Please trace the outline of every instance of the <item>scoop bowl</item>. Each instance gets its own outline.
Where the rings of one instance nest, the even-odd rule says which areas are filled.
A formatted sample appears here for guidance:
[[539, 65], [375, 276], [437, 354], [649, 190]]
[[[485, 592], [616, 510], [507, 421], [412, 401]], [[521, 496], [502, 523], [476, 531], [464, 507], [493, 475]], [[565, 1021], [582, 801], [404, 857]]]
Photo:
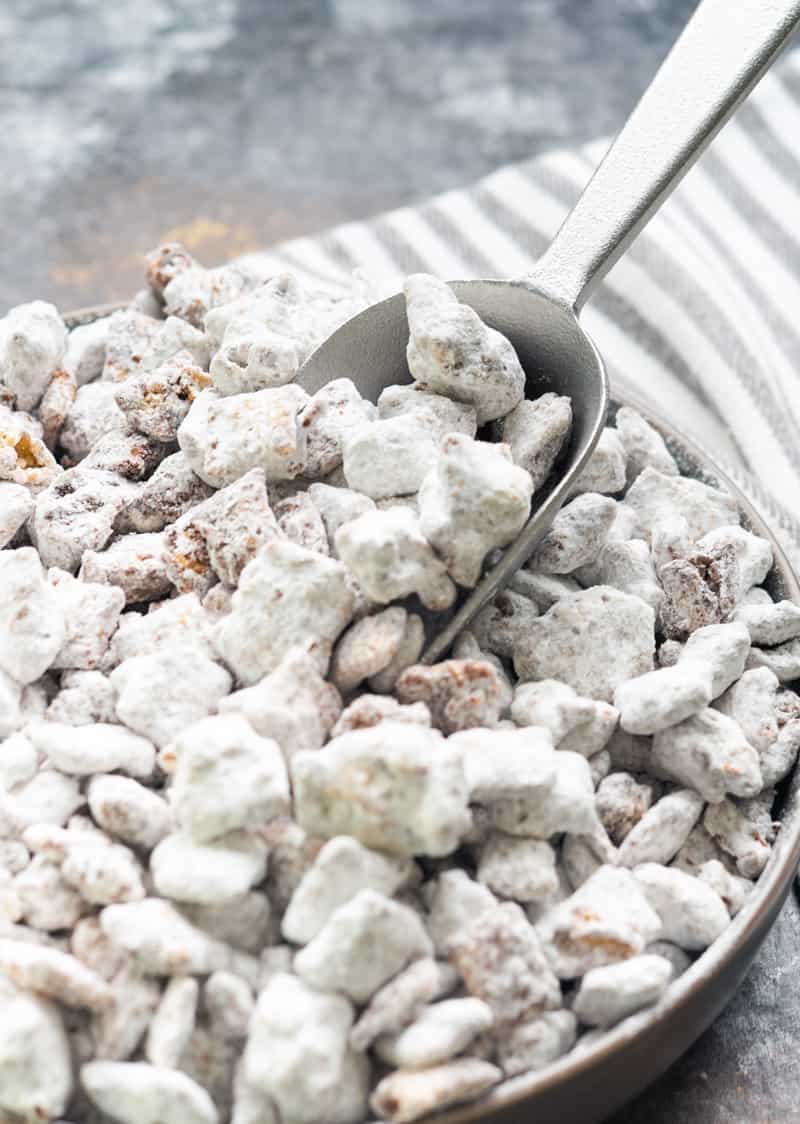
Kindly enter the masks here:
[[[511, 340], [526, 374], [526, 397], [535, 398], [547, 392], [571, 397], [574, 421], [569, 442], [554, 471], [534, 497], [531, 518], [498, 563], [487, 571], [473, 591], [433, 639], [423, 657], [428, 663], [439, 659], [482, 606], [499, 590], [525, 561], [546, 532], [592, 452], [604, 426], [608, 404], [608, 382], [604, 364], [594, 344], [582, 328], [573, 309], [543, 295], [524, 282], [482, 280], [451, 282], [451, 286], [461, 302], [471, 306], [485, 322]], [[296, 381], [311, 394], [342, 374], [352, 379], [362, 395], [375, 403], [384, 387], [412, 382], [405, 356], [409, 335], [404, 296], [399, 294], [370, 307], [341, 326], [307, 359]]]

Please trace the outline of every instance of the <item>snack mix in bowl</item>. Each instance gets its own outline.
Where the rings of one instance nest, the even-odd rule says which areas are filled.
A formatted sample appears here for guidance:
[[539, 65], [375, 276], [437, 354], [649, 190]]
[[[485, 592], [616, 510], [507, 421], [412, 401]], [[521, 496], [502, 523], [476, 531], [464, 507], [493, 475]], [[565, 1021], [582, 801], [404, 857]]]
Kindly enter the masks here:
[[376, 1118], [402, 1124], [480, 1095], [586, 1045], [658, 999], [740, 910], [771, 854], [774, 790], [793, 767], [800, 743], [800, 699], [784, 685], [800, 676], [800, 606], [774, 601], [762, 585], [773, 563], [770, 544], [742, 527], [736, 502], [709, 484], [683, 476], [660, 434], [632, 408], [619, 408], [574, 492], [528, 563], [437, 664], [419, 662], [428, 636], [520, 529], [570, 437], [571, 402], [552, 393], [524, 399], [525, 377], [511, 345], [433, 277], [415, 274], [406, 283], [411, 384], [387, 387], [374, 405], [342, 377], [310, 396], [293, 380], [312, 349], [369, 300], [362, 287], [337, 297], [285, 275], [266, 278], [240, 265], [205, 270], [176, 244], [151, 255], [147, 288], [126, 308], [69, 329], [49, 303], [22, 304], [0, 321], [0, 1061], [0, 1118], [14, 1122], [172, 1124], [358, 1124]]

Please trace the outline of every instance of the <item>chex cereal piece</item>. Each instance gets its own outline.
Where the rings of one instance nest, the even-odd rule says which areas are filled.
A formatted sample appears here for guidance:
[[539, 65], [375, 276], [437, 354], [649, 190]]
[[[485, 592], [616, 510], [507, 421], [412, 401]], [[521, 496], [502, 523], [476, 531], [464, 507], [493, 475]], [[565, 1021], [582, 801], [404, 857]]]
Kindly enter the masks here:
[[437, 556], [422, 532], [417, 516], [404, 506], [385, 510], [370, 511], [340, 526], [335, 536], [335, 554], [343, 561], [366, 595], [382, 605], [416, 592], [427, 609], [438, 610], [447, 609], [455, 601], [456, 589], [443, 563]]
[[576, 1042], [577, 1021], [574, 1014], [568, 1009], [554, 1011], [546, 1011], [516, 1025], [498, 1042], [498, 1059], [506, 1077], [513, 1077], [529, 1070], [534, 1071], [542, 1068], [569, 1051]]
[[43, 563], [72, 572], [78, 569], [85, 552], [102, 550], [112, 537], [116, 517], [136, 492], [136, 485], [116, 474], [97, 469], [84, 469], [79, 467], [63, 473], [37, 497], [35, 511], [30, 525], [31, 535]]
[[504, 676], [488, 660], [463, 659], [445, 661], [432, 665], [415, 665], [406, 669], [400, 676], [396, 685], [397, 697], [404, 703], [424, 702], [430, 710], [433, 724], [446, 733], [476, 727], [491, 727], [496, 725], [501, 715], [510, 703], [510, 690]]
[[578, 496], [563, 507], [556, 515], [552, 525], [538, 546], [529, 565], [544, 573], [571, 573], [578, 568], [596, 561], [603, 548], [615, 514], [615, 502], [609, 498], [595, 493], [588, 492]]
[[279, 1119], [299, 1124], [316, 1124], [335, 1119], [340, 1124], [356, 1124], [365, 1118], [367, 1108], [368, 1072], [362, 1058], [352, 1052], [348, 1044], [348, 1034], [354, 1018], [353, 1007], [346, 997], [314, 990], [294, 975], [276, 974], [259, 995], [243, 1060], [243, 1075], [246, 1083], [273, 1101], [281, 1115]]
[[[6, 547], [14, 538], [17, 533], [30, 517], [34, 509], [34, 500], [27, 488], [22, 485], [9, 482], [0, 482], [0, 549]], [[2, 461], [2, 452], [0, 452], [0, 461]]]
[[107, 906], [100, 914], [100, 922], [103, 930], [113, 943], [133, 956], [144, 971], [157, 975], [204, 974], [230, 966], [232, 951], [228, 945], [210, 937], [183, 917], [172, 904], [157, 898], [147, 898], [142, 901]]
[[546, 393], [534, 399], [525, 399], [506, 415], [503, 421], [502, 438], [511, 448], [514, 462], [530, 473], [535, 492], [545, 483], [569, 437], [572, 424], [572, 409], [570, 399], [553, 393]]
[[447, 746], [437, 732], [406, 723], [385, 722], [381, 725], [344, 734], [329, 743], [324, 753], [304, 752], [294, 755], [291, 764], [296, 820], [307, 830], [326, 835], [350, 834], [366, 845], [398, 854], [444, 855], [453, 851], [471, 824], [467, 807], [468, 791], [460, 754]]
[[349, 901], [335, 909], [316, 935], [295, 957], [294, 970], [309, 985], [323, 990], [343, 992], [356, 1003], [364, 1004], [382, 986], [414, 958], [432, 955], [432, 945], [418, 916], [410, 909], [371, 889], [362, 889]]
[[428, 958], [421, 958], [414, 961], [375, 993], [350, 1032], [349, 1041], [354, 1050], [365, 1051], [378, 1036], [396, 1034], [414, 1021], [416, 1015], [432, 1001], [449, 990], [448, 984], [453, 986], [458, 977], [448, 964]]
[[585, 1024], [595, 1026], [611, 1026], [632, 1013], [658, 1001], [672, 978], [673, 970], [670, 962], [659, 956], [644, 954], [619, 963], [592, 969], [583, 976], [573, 1006], [574, 1014]]
[[748, 817], [746, 810], [743, 806], [729, 799], [710, 804], [705, 814], [703, 822], [706, 829], [727, 854], [731, 855], [736, 863], [736, 867], [743, 876], [750, 878], [756, 878], [765, 867], [771, 851], [769, 838], [759, 829], [759, 825]]
[[203, 607], [195, 594], [187, 594], [151, 604], [147, 613], [126, 612], [120, 617], [119, 626], [111, 641], [104, 666], [109, 671], [125, 660], [133, 657], [156, 654], [165, 647], [192, 646], [198, 653], [213, 658], [214, 650], [212, 643], [213, 620]]
[[524, 903], [546, 899], [557, 890], [558, 882], [555, 866], [555, 855], [551, 846], [545, 841], [511, 836], [500, 833], [493, 833], [481, 851], [477, 869], [477, 880], [486, 885], [498, 896]]
[[409, 368], [418, 388], [436, 392], [475, 406], [479, 425], [506, 414], [523, 399], [525, 374], [510, 342], [498, 332], [484, 324], [470, 307], [461, 303], [445, 283], [427, 274], [415, 274], [406, 279], [405, 291], [410, 333], [407, 355]]
[[728, 925], [728, 915], [724, 904], [718, 895], [703, 881], [673, 867], [664, 867], [657, 863], [644, 863], [636, 868], [634, 875], [650, 905], [657, 913], [661, 922], [660, 938], [670, 941], [687, 951], [702, 950], [712, 943]]
[[611, 495], [618, 493], [625, 487], [626, 477], [626, 455], [624, 447], [616, 431], [606, 426], [602, 432], [597, 444], [579, 478], [572, 489], [572, 495], [587, 492], [596, 492]]
[[[563, 598], [555, 603], [546, 614], [531, 622], [527, 636], [519, 640], [514, 655], [514, 668], [522, 680], [555, 678], [573, 687], [579, 694], [610, 702], [617, 685], [653, 669], [654, 644], [654, 611], [640, 599], [605, 586], [599, 586]], [[607, 653], [614, 651], [614, 661], [607, 660]]]
[[245, 716], [257, 733], [278, 742], [287, 760], [296, 752], [304, 749], [313, 750], [321, 748], [341, 712], [341, 698], [335, 686], [321, 678], [315, 657], [300, 648], [291, 648], [275, 669], [252, 686], [235, 692], [219, 701], [220, 714], [240, 713]]
[[530, 621], [539, 616], [539, 609], [534, 601], [512, 590], [504, 590], [495, 596], [476, 616], [471, 623], [471, 630], [481, 648], [503, 658], [511, 659], [517, 636], [525, 632]]
[[218, 579], [236, 588], [243, 569], [264, 543], [280, 538], [278, 524], [269, 503], [263, 469], [254, 468], [229, 485], [191, 508], [165, 529], [163, 540], [163, 555], [169, 579], [180, 593], [197, 592], [201, 597]]
[[130, 498], [116, 518], [115, 527], [119, 531], [159, 532], [212, 493], [212, 487], [196, 475], [184, 452], [177, 452], [163, 459], [153, 473]]
[[737, 608], [734, 619], [744, 624], [748, 631], [752, 643], [761, 646], [770, 647], [784, 643], [800, 636], [800, 606], [787, 600], [774, 603], [770, 600], [762, 604], [743, 603]]
[[279, 530], [287, 540], [305, 548], [326, 555], [330, 554], [330, 549], [327, 532], [321, 514], [308, 492], [300, 491], [276, 503], [275, 513]]
[[[616, 523], [609, 530], [609, 537], [595, 561], [581, 567], [575, 573], [583, 585], [607, 585], [641, 598], [658, 613], [664, 599], [664, 593], [657, 578], [650, 548], [644, 540], [639, 538], [610, 539]], [[617, 509], [625, 505], [617, 504]]]
[[0, 1022], [0, 1110], [24, 1120], [50, 1120], [60, 1117], [66, 1111], [73, 1087], [70, 1047], [60, 1011], [56, 1005], [14, 986], [4, 975], [0, 980], [0, 999], [3, 1005], [3, 1018]]
[[62, 470], [44, 441], [41, 426], [27, 414], [10, 410], [7, 406], [0, 404], [0, 480], [38, 490], [45, 487], [60, 475]]
[[636, 411], [630, 407], [623, 406], [618, 409], [615, 419], [615, 428], [627, 455], [627, 481], [629, 486], [645, 468], [650, 467], [666, 476], [678, 476], [679, 472], [675, 459], [669, 451], [661, 435]]
[[615, 846], [620, 846], [629, 833], [641, 820], [652, 804], [653, 796], [653, 786], [645, 782], [639, 782], [632, 774], [622, 771], [613, 771], [599, 783], [596, 793], [596, 804], [598, 815], [603, 826]]
[[735, 501], [724, 493], [700, 481], [681, 476], [667, 475], [648, 465], [638, 476], [626, 494], [625, 502], [637, 512], [648, 539], [652, 528], [669, 518], [681, 517], [686, 520], [689, 539], [693, 543], [715, 528], [739, 524], [739, 515]]
[[94, 1061], [82, 1066], [80, 1073], [81, 1083], [93, 1104], [123, 1124], [202, 1124], [218, 1124], [218, 1114], [209, 1094], [186, 1074], [176, 1070], [139, 1062]]
[[472, 879], [464, 870], [455, 868], [442, 871], [436, 880], [425, 884], [426, 902], [428, 909], [428, 929], [438, 955], [446, 955], [451, 937], [481, 914], [493, 908], [497, 903], [495, 896], [487, 887]]
[[176, 1069], [182, 1054], [194, 1028], [199, 994], [198, 982], [191, 977], [175, 977], [168, 982], [157, 1010], [150, 1024], [145, 1047], [145, 1056], [152, 1065]]
[[488, 1004], [497, 1024], [514, 1023], [529, 1012], [561, 1007], [561, 994], [557, 979], [549, 967], [546, 955], [537, 933], [517, 904], [507, 902], [495, 906], [476, 917], [451, 936], [448, 945], [448, 954], [451, 962], [463, 979], [468, 992]]
[[373, 615], [364, 617], [351, 626], [339, 641], [334, 652], [330, 669], [330, 678], [339, 690], [346, 695], [366, 679], [378, 674], [388, 666], [397, 654], [404, 639], [407, 620], [407, 612], [399, 606], [393, 606]]
[[79, 577], [82, 581], [113, 585], [121, 589], [125, 596], [126, 604], [134, 604], [159, 599], [170, 591], [170, 584], [164, 557], [164, 535], [159, 533], [131, 533], [116, 538], [103, 552], [88, 550], [84, 553]]
[[306, 944], [316, 936], [339, 906], [344, 905], [363, 889], [370, 889], [390, 897], [411, 880], [415, 867], [410, 859], [396, 857], [368, 849], [349, 836], [339, 836], [327, 842], [322, 848], [308, 871], [304, 874], [287, 907], [280, 929], [285, 939], [296, 944]]
[[728, 793], [741, 796], [752, 796], [761, 791], [763, 785], [757, 752], [748, 743], [739, 725], [732, 719], [714, 709], [705, 709], [674, 726], [655, 734], [651, 753], [653, 764], [667, 776], [694, 789], [712, 803], [721, 800]]
[[231, 612], [220, 620], [216, 634], [216, 642], [221, 655], [245, 685], [251, 685], [276, 668], [292, 648], [300, 647], [312, 657], [322, 675], [327, 669], [333, 645], [352, 617], [353, 597], [342, 563], [289, 543], [272, 540], [242, 570], [238, 588], [232, 598]]
[[347, 435], [343, 447], [343, 464], [345, 477], [349, 487], [375, 500], [417, 492], [438, 450], [437, 434], [422, 424], [412, 413], [366, 422], [352, 429]]
[[66, 638], [66, 626], [62, 604], [55, 591], [46, 579], [40, 559], [35, 549], [27, 546], [14, 550], [5, 550], [0, 553], [0, 667], [10, 678], [23, 685], [34, 682], [53, 664]]
[[148, 851], [170, 831], [171, 815], [169, 805], [161, 796], [129, 777], [97, 774], [93, 776], [87, 790], [89, 808], [96, 823], [110, 834], [135, 847]]
[[623, 961], [642, 952], [651, 941], [662, 935], [661, 918], [649, 902], [639, 882], [629, 870], [603, 865], [571, 896], [548, 912], [537, 926], [550, 964], [558, 977], [567, 979], [582, 975], [593, 968]]
[[18, 941], [0, 940], [0, 970], [17, 986], [58, 1001], [68, 1006], [100, 1011], [114, 1004], [113, 994], [107, 983], [73, 956], [45, 946]]
[[475, 1058], [463, 1058], [424, 1070], [414, 1071], [398, 1070], [384, 1078], [377, 1086], [370, 1100], [371, 1107], [382, 1118], [394, 1124], [409, 1124], [433, 1112], [477, 1099], [502, 1080], [502, 1071], [488, 1062]]
[[760, 585], [766, 577], [772, 565], [773, 555], [770, 543], [735, 524], [714, 528], [698, 540], [694, 548], [697, 553], [716, 560], [721, 565], [731, 565], [728, 561], [732, 554], [736, 576], [734, 595], [737, 602], [754, 586]]
[[265, 875], [268, 851], [263, 839], [256, 835], [242, 831], [234, 831], [211, 840], [197, 841], [186, 833], [177, 832], [167, 835], [157, 844], [150, 857], [150, 869], [154, 890], [163, 897], [178, 902], [186, 902], [203, 905], [216, 905], [237, 898], [262, 881]]
[[69, 459], [67, 467], [74, 465], [86, 458], [102, 437], [115, 432], [124, 432], [129, 428], [126, 418], [116, 401], [116, 389], [114, 385], [106, 382], [94, 382], [79, 388], [61, 429], [60, 436], [61, 446]]
[[674, 666], [663, 667], [619, 684], [614, 692], [614, 704], [620, 715], [622, 730], [639, 735], [654, 734], [677, 724], [706, 708], [712, 700], [713, 667], [707, 660], [683, 658]]
[[529, 516], [532, 493], [532, 480], [526, 471], [513, 464], [506, 446], [475, 441], [463, 434], [449, 434], [442, 440], [436, 459], [421, 484], [419, 494], [420, 525], [422, 532], [444, 562], [451, 577], [461, 586], [472, 587], [477, 583], [485, 558], [493, 549], [509, 544], [521, 530]]
[[211, 1025], [212, 1033], [217, 1036], [239, 1040], [246, 1038], [254, 1007], [253, 993], [247, 982], [233, 972], [225, 971], [218, 971], [208, 976], [203, 991], [203, 1005]]
[[178, 429], [197, 394], [211, 384], [210, 376], [198, 365], [189, 351], [181, 350], [153, 369], [136, 374], [116, 386], [115, 400], [133, 428], [162, 442], [172, 442], [176, 437]]
[[68, 334], [65, 352], [61, 362], [62, 368], [73, 375], [79, 387], [93, 381], [101, 376], [106, 354], [106, 343], [109, 333], [110, 317], [102, 317], [89, 323], [72, 328]]
[[79, 727], [47, 721], [35, 721], [26, 726], [26, 734], [38, 751], [47, 756], [51, 763], [62, 772], [70, 775], [83, 776], [119, 770], [133, 777], [151, 777], [155, 766], [155, 748], [151, 742], [120, 725], [97, 723]]
[[424, 1069], [448, 1061], [465, 1050], [475, 1038], [489, 1030], [493, 1023], [492, 1009], [480, 999], [466, 997], [446, 1000], [424, 1007], [409, 1026], [394, 1034], [380, 1036], [375, 1044], [375, 1052], [385, 1062], [400, 1069]]
[[170, 803], [177, 825], [200, 843], [241, 828], [254, 827], [289, 811], [288, 779], [282, 754], [276, 741], [257, 735], [245, 718], [234, 713], [205, 718], [181, 731], [170, 747], [170, 754], [176, 760], [170, 792]]
[[229, 693], [232, 678], [225, 669], [186, 645], [124, 660], [111, 674], [110, 679], [117, 692], [117, 716], [131, 729], [151, 739], [160, 749], [187, 726], [214, 711], [221, 698]]
[[18, 410], [29, 411], [37, 406], [64, 354], [67, 336], [67, 330], [55, 307], [45, 301], [35, 301], [12, 308], [0, 322], [0, 380], [14, 396]]
[[57, 601], [64, 615], [65, 631], [64, 640], [52, 666], [61, 669], [76, 669], [91, 670], [100, 666], [106, 653], [112, 636], [116, 630], [125, 601], [125, 594], [120, 588], [77, 580], [67, 572], [52, 567], [47, 578], [57, 594]]
[[669, 863], [681, 847], [702, 814], [704, 803], [703, 798], [691, 789], [679, 789], [664, 796], [650, 807], [632, 828], [620, 845], [618, 856], [620, 864], [633, 868], [645, 862]]

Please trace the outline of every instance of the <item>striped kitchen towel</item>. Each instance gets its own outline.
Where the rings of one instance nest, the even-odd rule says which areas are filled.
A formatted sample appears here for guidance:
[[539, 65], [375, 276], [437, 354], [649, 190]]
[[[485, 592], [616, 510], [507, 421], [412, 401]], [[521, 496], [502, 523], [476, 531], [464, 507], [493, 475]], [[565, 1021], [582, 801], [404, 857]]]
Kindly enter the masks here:
[[[592, 297], [581, 318], [605, 359], [613, 386], [632, 385], [683, 432], [699, 441], [742, 487], [769, 520], [795, 564], [800, 563], [800, 89], [800, 50], [793, 50], [768, 74]], [[559, 151], [496, 171], [469, 188], [447, 192], [417, 206], [400, 208], [365, 222], [347, 223], [319, 235], [291, 240], [255, 257], [270, 268], [286, 268], [335, 285], [347, 280], [355, 267], [367, 273], [386, 294], [397, 290], [405, 273], [424, 270], [448, 279], [513, 276], [527, 272], [553, 235], [609, 143], [600, 140], [573, 151]]]

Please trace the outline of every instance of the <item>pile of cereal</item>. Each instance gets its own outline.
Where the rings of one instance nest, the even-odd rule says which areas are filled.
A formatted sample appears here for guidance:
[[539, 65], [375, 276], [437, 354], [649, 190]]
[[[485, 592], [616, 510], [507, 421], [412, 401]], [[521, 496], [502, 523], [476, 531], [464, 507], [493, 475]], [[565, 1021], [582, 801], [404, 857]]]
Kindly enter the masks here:
[[129, 308], [68, 332], [53, 306], [39, 301], [13, 309], [0, 324], [0, 1119], [17, 1124], [63, 1120], [78, 1124], [356, 1124], [376, 1118], [402, 1124], [467, 1100], [595, 1041], [626, 1016], [660, 1000], [672, 979], [723, 932], [770, 858], [774, 788], [792, 769], [800, 743], [800, 699], [784, 685], [800, 675], [800, 609], [761, 588], [772, 562], [770, 545], [742, 528], [734, 501], [681, 474], [660, 436], [633, 410], [622, 408], [538, 551], [438, 665], [419, 664], [426, 636], [493, 555], [513, 540], [570, 435], [571, 403], [553, 394], [525, 401], [523, 372], [511, 345], [433, 277], [414, 275], [406, 282], [412, 385], [388, 387], [373, 406], [343, 377], [309, 397], [293, 380], [309, 352], [367, 299], [358, 291], [336, 298], [285, 275], [264, 279], [236, 265], [208, 271], [175, 244], [151, 256], [148, 287]]

